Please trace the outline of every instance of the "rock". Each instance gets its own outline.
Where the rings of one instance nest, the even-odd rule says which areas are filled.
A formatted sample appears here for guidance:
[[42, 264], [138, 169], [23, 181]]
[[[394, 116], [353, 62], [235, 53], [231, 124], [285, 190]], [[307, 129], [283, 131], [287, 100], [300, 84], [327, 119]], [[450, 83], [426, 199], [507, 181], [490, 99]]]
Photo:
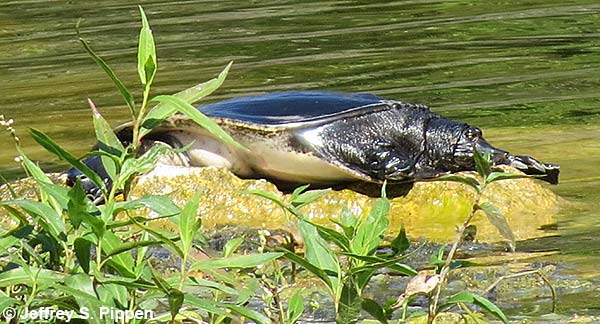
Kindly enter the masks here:
[[[295, 220], [286, 215], [276, 204], [257, 196], [245, 193], [244, 190], [255, 189], [262, 190], [281, 197], [288, 198], [272, 184], [264, 180], [242, 180], [225, 169], [180, 167], [161, 165], [150, 173], [140, 177], [131, 193], [131, 198], [140, 197], [146, 194], [164, 194], [170, 196], [180, 207], [197, 192], [202, 193], [199, 213], [204, 227], [209, 229], [227, 225], [271, 229], [281, 229], [295, 232]], [[434, 241], [449, 242], [454, 238], [456, 226], [462, 223], [470, 208], [475, 195], [474, 190], [460, 183], [442, 181], [416, 182], [408, 194], [392, 199], [389, 235], [395, 235], [403, 223], [409, 236], [416, 237], [422, 236]], [[530, 179], [501, 180], [490, 185], [484, 196], [484, 201], [489, 201], [502, 210], [513, 230], [517, 241], [545, 235], [541, 227], [555, 222], [555, 217], [561, 206], [562, 200], [538, 181]], [[302, 208], [303, 212], [314, 221], [327, 226], [334, 225], [329, 219], [339, 219], [344, 208], [356, 214], [367, 215], [376, 199], [348, 190], [331, 191], [321, 199]], [[502, 238], [482, 213], [477, 213], [473, 222], [477, 227], [476, 240], [482, 242], [498, 242]]]

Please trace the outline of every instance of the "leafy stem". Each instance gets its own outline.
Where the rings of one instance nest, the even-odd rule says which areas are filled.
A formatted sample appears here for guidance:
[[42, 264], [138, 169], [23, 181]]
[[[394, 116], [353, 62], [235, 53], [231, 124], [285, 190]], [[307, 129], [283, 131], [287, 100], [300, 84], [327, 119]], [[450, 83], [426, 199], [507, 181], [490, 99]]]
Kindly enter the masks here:
[[453, 243], [442, 267], [439, 276], [439, 282], [435, 290], [429, 309], [428, 324], [432, 324], [438, 312], [438, 306], [442, 290], [448, 278], [454, 258], [459, 245], [466, 230], [473, 218], [475, 214], [479, 209], [479, 204], [484, 190], [487, 184], [485, 181], [476, 189], [477, 193], [472, 207], [461, 226], [457, 230], [454, 242]]

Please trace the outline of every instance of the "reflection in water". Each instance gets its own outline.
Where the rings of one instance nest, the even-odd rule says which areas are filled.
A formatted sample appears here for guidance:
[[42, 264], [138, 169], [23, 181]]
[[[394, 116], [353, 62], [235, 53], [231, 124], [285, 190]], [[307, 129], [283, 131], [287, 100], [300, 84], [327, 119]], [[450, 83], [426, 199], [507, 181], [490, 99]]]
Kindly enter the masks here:
[[[159, 70], [153, 94], [172, 93], [212, 77], [231, 59], [235, 63], [225, 85], [210, 100], [281, 90], [300, 89], [369, 92], [404, 101], [429, 104], [436, 112], [482, 127], [491, 143], [517, 154], [526, 153], [561, 165], [564, 183], [551, 189], [567, 198], [586, 205], [580, 209], [567, 210], [558, 223], [560, 237], [552, 243], [564, 248], [557, 258], [574, 263], [580, 269], [591, 270], [598, 259], [599, 243], [594, 234], [600, 226], [598, 222], [600, 130], [598, 31], [598, 2], [594, 0], [564, 3], [541, 1], [466, 2], [466, 1], [427, 1], [366, 2], [328, 1], [265, 1], [261, 3], [196, 1], [155, 1], [144, 4], [158, 43]], [[0, 113], [15, 119], [27, 153], [50, 164], [59, 163], [40, 149], [25, 135], [26, 127], [35, 127], [46, 132], [76, 154], [83, 154], [94, 143], [86, 97], [91, 97], [108, 119], [116, 124], [125, 119], [128, 112], [111, 83], [86, 55], [76, 40], [74, 25], [80, 17], [83, 35], [134, 92], [140, 93], [135, 68], [138, 15], [136, 6], [122, 0], [96, 2], [72, 1], [51, 4], [39, 1], [0, 3]], [[12, 144], [7, 136], [0, 136], [0, 169], [4, 175], [14, 168]]]

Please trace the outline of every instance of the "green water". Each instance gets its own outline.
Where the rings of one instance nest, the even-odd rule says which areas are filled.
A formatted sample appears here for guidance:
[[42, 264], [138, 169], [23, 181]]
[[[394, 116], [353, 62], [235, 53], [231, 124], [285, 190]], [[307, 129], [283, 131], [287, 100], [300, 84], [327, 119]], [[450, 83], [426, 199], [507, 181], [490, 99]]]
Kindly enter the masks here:
[[[514, 153], [527, 154], [562, 165], [561, 184], [551, 189], [577, 204], [559, 217], [553, 239], [521, 243], [522, 249], [534, 251], [554, 249], [561, 253], [539, 260], [563, 264], [563, 276], [573, 275], [588, 279], [593, 284], [584, 289], [565, 289], [561, 291], [559, 308], [569, 314], [600, 314], [600, 237], [600, 91], [600, 1], [581, 1], [264, 1], [253, 3], [230, 1], [143, 1], [158, 44], [159, 72], [155, 82], [154, 94], [172, 93], [212, 77], [232, 59], [235, 63], [225, 84], [210, 100], [216, 100], [243, 95], [294, 89], [312, 89], [368, 92], [403, 101], [425, 103], [441, 114], [482, 127], [489, 142]], [[83, 154], [93, 145], [93, 133], [86, 98], [92, 98], [105, 116], [116, 124], [125, 119], [128, 112], [110, 81], [85, 53], [76, 40], [75, 23], [81, 18], [82, 34], [97, 52], [106, 59], [130, 88], [138, 93], [135, 54], [139, 20], [137, 8], [128, 1], [32, 1], [0, 2], [0, 114], [13, 118], [27, 152], [50, 169], [62, 169], [62, 164], [43, 152], [26, 135], [27, 126], [43, 130], [76, 154]], [[14, 149], [7, 133], [0, 136], [0, 172], [7, 177], [15, 173]]]

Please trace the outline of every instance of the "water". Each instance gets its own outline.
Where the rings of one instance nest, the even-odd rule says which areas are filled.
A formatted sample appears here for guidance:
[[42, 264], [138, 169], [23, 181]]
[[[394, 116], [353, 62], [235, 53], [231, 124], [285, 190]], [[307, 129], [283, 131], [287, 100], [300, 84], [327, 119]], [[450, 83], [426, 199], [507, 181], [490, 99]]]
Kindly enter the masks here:
[[[172, 93], [213, 77], [231, 60], [235, 62], [227, 81], [209, 100], [215, 100], [250, 94], [293, 89], [311, 89], [368, 92], [399, 100], [429, 104], [435, 112], [482, 127], [489, 142], [515, 153], [527, 154], [562, 165], [561, 184], [551, 189], [577, 204], [557, 219], [556, 238], [521, 244], [529, 250], [558, 249], [560, 253], [542, 260], [567, 264], [564, 274], [591, 278], [598, 277], [597, 263], [600, 259], [600, 221], [598, 203], [600, 199], [600, 92], [600, 3], [596, 1], [504, 1], [500, 2], [454, 1], [264, 1], [253, 3], [230, 1], [159, 1], [143, 2], [158, 44], [159, 70], [153, 94]], [[0, 114], [14, 118], [26, 151], [50, 169], [64, 169], [63, 164], [45, 153], [28, 138], [26, 128], [32, 127], [42, 130], [76, 154], [82, 154], [93, 145], [93, 133], [86, 98], [92, 98], [105, 116], [116, 124], [126, 119], [128, 112], [110, 81], [85, 53], [76, 39], [75, 25], [80, 17], [82, 35], [136, 94], [140, 92], [136, 71], [136, 41], [139, 25], [138, 9], [128, 1], [31, 1], [0, 2]], [[565, 309], [573, 313], [598, 313], [600, 282], [595, 286], [561, 296]], [[8, 134], [0, 135], [0, 173], [9, 177], [15, 175], [14, 150]]]

